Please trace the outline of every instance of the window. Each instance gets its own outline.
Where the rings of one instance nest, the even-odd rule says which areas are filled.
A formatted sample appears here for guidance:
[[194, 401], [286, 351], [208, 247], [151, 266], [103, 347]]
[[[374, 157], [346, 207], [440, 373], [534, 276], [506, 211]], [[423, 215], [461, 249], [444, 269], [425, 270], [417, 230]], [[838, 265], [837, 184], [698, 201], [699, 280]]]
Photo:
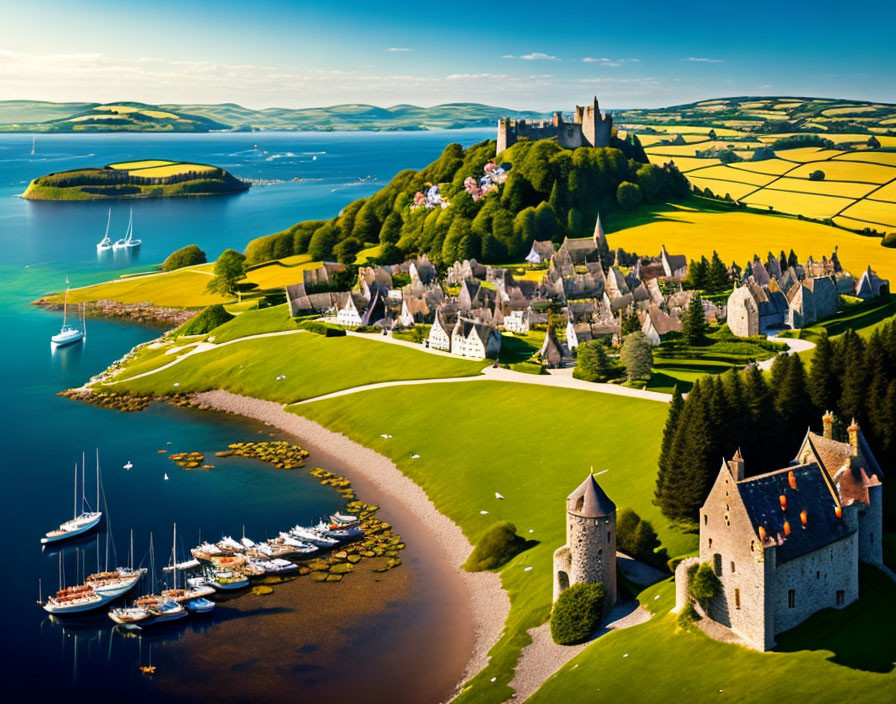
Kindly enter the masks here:
[[607, 540], [609, 543], [612, 539], [612, 534], [609, 530], [607, 534]]
[[736, 562], [732, 561], [730, 563], [730, 570], [732, 574], [735, 572], [735, 563]]
[[735, 606], [736, 610], [741, 608], [740, 594], [740, 590], [735, 588], [734, 592], [735, 600]]
[[708, 514], [704, 514], [703, 519], [704, 517], [704, 525], [707, 525], [708, 523]]
[[750, 547], [751, 552], [754, 552], [755, 550], [755, 541], [753, 540], [751, 540]]
[[845, 590], [836, 590], [836, 606], [842, 606], [845, 601]]
[[795, 609], [795, 590], [792, 589], [788, 591], [788, 608]]
[[820, 579], [820, 571], [817, 571], [816, 574], [816, 578], [817, 580]]
[[708, 546], [711, 550], [712, 546], [712, 538], [709, 538], [708, 541]]
[[714, 571], [717, 576], [721, 576], [722, 572], [722, 558], [720, 554], [716, 553], [713, 557], [713, 567]]

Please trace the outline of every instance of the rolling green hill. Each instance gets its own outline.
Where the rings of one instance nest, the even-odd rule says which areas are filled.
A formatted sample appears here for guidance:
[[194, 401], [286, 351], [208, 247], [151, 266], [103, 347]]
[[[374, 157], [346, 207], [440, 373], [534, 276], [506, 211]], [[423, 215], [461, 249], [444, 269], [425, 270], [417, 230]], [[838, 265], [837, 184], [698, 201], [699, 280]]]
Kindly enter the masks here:
[[218, 130], [249, 131], [273, 130], [312, 131], [358, 130], [415, 130], [469, 128], [494, 125], [499, 117], [540, 118], [544, 114], [527, 111], [517, 111], [474, 103], [456, 103], [427, 107], [400, 105], [384, 108], [359, 103], [306, 109], [271, 108], [254, 110], [232, 103], [213, 105], [150, 105], [136, 102], [102, 103], [53, 103], [33, 101], [1, 101], [0, 106], [0, 132], [68, 132], [135, 131], [202, 132]]

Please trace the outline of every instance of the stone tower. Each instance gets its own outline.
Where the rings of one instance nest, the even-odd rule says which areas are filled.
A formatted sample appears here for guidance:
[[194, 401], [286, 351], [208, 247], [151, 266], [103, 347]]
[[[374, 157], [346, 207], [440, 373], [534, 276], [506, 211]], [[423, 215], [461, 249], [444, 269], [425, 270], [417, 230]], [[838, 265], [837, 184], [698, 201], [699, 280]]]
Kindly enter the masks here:
[[585, 481], [567, 497], [567, 544], [554, 552], [554, 577], [553, 600], [556, 601], [560, 594], [571, 585], [579, 583], [603, 583], [606, 589], [607, 600], [606, 605], [608, 609], [616, 602], [616, 507], [599, 486], [593, 474], [589, 474]]

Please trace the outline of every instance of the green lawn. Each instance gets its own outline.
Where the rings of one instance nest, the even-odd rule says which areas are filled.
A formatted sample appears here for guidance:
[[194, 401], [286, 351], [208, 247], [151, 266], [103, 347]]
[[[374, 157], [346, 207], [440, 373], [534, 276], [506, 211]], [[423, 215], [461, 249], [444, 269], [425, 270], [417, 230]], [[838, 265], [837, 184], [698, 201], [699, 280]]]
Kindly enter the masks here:
[[524, 335], [506, 333], [502, 334], [502, 345], [499, 359], [500, 363], [513, 364], [525, 361], [540, 350], [546, 335], [545, 331], [539, 330], [531, 330]]
[[884, 624], [896, 623], [896, 585], [881, 573], [870, 568], [863, 569], [860, 601], [846, 609], [821, 611], [795, 629], [779, 636], [779, 645], [775, 652], [761, 653], [712, 640], [696, 629], [682, 630], [669, 610], [674, 606], [674, 585], [671, 580], [647, 589], [640, 596], [643, 605], [657, 613], [647, 624], [603, 636], [554, 675], [529, 701], [534, 704], [591, 701], [630, 701], [644, 703], [727, 701], [749, 703], [858, 701], [872, 703], [893, 701], [896, 679], [893, 668], [896, 657], [896, 644]]
[[785, 333], [781, 336], [817, 341], [825, 329], [830, 336], [842, 334], [848, 329], [855, 330], [864, 337], [870, 336], [874, 330], [884, 324], [896, 314], [896, 297], [892, 296], [885, 300], [875, 300], [847, 307], [836, 315], [805, 328]]
[[213, 329], [209, 334], [209, 339], [213, 339], [217, 344], [251, 335], [272, 332], [298, 329], [296, 322], [290, 315], [288, 304], [282, 304], [268, 308], [248, 310], [239, 314], [232, 320]]
[[[291, 335], [247, 340], [189, 357], [175, 366], [145, 377], [110, 386], [110, 390], [118, 392], [128, 391], [141, 395], [159, 395], [220, 389], [280, 402], [292, 402], [356, 386], [384, 381], [477, 375], [483, 367], [482, 363], [433, 355], [375, 341], [352, 337], [326, 337], [304, 332]], [[285, 379], [277, 380], [283, 374]]]
[[[655, 526], [670, 556], [692, 551], [697, 539], [672, 529], [652, 503], [657, 457], [668, 406], [657, 402], [587, 392], [490, 381], [467, 384], [427, 385], [369, 391], [360, 396], [337, 398], [290, 408], [393, 459], [399, 468], [424, 489], [440, 511], [454, 520], [474, 543], [496, 520], [512, 520], [523, 537], [540, 542], [514, 559], [500, 573], [513, 605], [504, 636], [493, 650], [489, 666], [475, 678], [460, 701], [503, 702], [511, 693], [508, 686], [521, 648], [530, 641], [525, 631], [546, 621], [551, 606], [552, 552], [565, 541], [565, 498], [593, 468], [596, 473], [609, 468], [598, 480], [619, 507], [631, 506]], [[506, 499], [497, 501], [494, 492], [501, 493]]]

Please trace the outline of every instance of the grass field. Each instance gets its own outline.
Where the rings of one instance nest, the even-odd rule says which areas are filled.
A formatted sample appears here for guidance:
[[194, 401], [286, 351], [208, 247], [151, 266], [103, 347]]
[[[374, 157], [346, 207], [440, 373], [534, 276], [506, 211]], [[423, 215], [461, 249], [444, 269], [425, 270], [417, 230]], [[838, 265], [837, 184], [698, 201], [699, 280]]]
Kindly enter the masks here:
[[[518, 556], [501, 570], [502, 580], [513, 602], [505, 633], [491, 653], [490, 663], [458, 701], [501, 703], [510, 695], [508, 684], [521, 647], [529, 641], [525, 631], [547, 619], [551, 601], [552, 552], [565, 541], [564, 499], [590, 471], [611, 470], [600, 477], [600, 484], [619, 507], [631, 506], [652, 522], [671, 556], [693, 550], [695, 538], [672, 529], [651, 502], [661, 433], [668, 406], [656, 402], [578, 391], [488, 381], [469, 384], [418, 385], [396, 391], [385, 389], [298, 406], [291, 409], [393, 459], [399, 468], [425, 490], [439, 510], [455, 521], [473, 542], [496, 521], [511, 520], [524, 537], [538, 541], [538, 545]], [[506, 499], [496, 501], [494, 493], [499, 491]], [[483, 409], [475, 414], [464, 410], [471, 408]]]
[[739, 211], [706, 212], [683, 206], [658, 206], [650, 211], [638, 213], [632, 216], [615, 215], [605, 218], [610, 248], [619, 247], [642, 254], [658, 254], [663, 243], [671, 253], [684, 253], [690, 258], [704, 254], [708, 256], [715, 249], [726, 262], [737, 261], [741, 266], [755, 254], [763, 256], [769, 251], [793, 248], [803, 262], [812, 254], [817, 260], [823, 255], [829, 255], [839, 245], [838, 255], [844, 267], [857, 276], [870, 264], [884, 278], [896, 281], [896, 250], [880, 247], [880, 239], [858, 235], [835, 228], [782, 216], [770, 216]]
[[250, 335], [254, 335], [271, 332], [298, 329], [295, 321], [290, 315], [287, 303], [263, 309], [248, 310], [239, 314], [233, 319], [222, 325], [215, 328], [209, 333], [208, 338], [218, 344]]
[[[111, 300], [123, 303], [150, 303], [158, 306], [167, 307], [200, 308], [211, 304], [225, 302], [230, 299], [208, 292], [205, 288], [212, 277], [213, 263], [209, 263], [176, 270], [172, 272], [121, 277], [112, 281], [70, 290], [69, 301], [73, 303], [103, 300]], [[63, 299], [62, 293], [46, 297], [47, 300], [61, 303]]]
[[160, 395], [219, 389], [280, 402], [293, 402], [352, 387], [384, 381], [477, 375], [486, 364], [465, 360], [431, 355], [423, 352], [355, 337], [325, 337], [309, 333], [297, 333], [287, 336], [247, 340], [191, 356], [174, 366], [146, 377], [131, 380], [110, 387], [117, 392], [128, 391], [141, 395]]
[[892, 638], [882, 624], [896, 618], [896, 586], [878, 570], [862, 569], [861, 600], [842, 610], [830, 609], [815, 615], [798, 627], [780, 636], [777, 651], [764, 654], [713, 640], [694, 628], [682, 629], [670, 611], [674, 604], [674, 585], [668, 581], [647, 589], [640, 597], [642, 604], [656, 614], [644, 625], [604, 635], [556, 674], [529, 700], [533, 704], [584, 701], [635, 701], [646, 704], [670, 702], [670, 693], [686, 693], [689, 702], [734, 701], [748, 704], [781, 701], [829, 702], [834, 701], [890, 702], [896, 683], [893, 668], [896, 651]]

